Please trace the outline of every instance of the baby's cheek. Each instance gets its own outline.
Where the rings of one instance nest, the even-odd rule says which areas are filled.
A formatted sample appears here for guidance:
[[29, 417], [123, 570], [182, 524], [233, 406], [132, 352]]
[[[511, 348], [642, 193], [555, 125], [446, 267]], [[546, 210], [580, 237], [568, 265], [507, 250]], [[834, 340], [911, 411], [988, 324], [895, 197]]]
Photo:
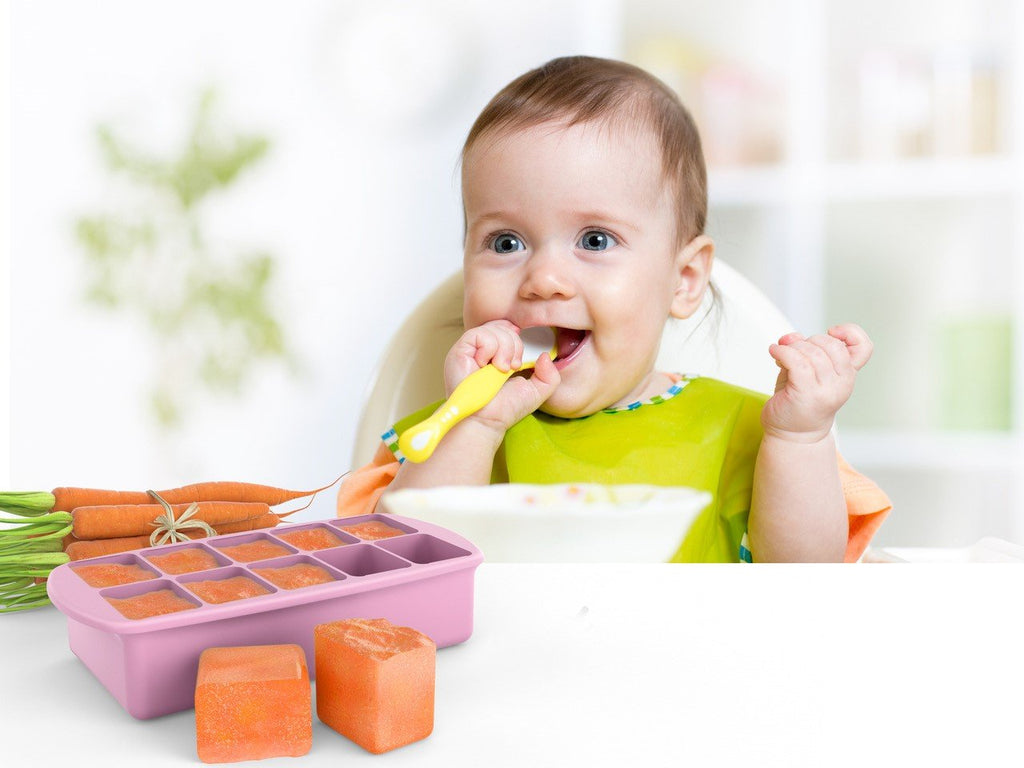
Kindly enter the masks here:
[[463, 308], [463, 316], [465, 327], [470, 328], [478, 326], [488, 321], [504, 317], [497, 305], [495, 291], [477, 283], [467, 283], [465, 288]]

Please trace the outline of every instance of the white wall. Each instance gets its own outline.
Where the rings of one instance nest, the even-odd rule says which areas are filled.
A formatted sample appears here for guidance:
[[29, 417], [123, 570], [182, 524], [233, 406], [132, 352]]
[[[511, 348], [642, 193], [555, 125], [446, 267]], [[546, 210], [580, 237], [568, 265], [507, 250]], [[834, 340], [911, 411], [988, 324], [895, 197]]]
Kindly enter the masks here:
[[[8, 487], [10, 483], [10, 352], [10, 258], [9, 247], [11, 186], [10, 165], [10, 112], [8, 95], [10, 78], [10, 56], [0, 57], [0, 115], [0, 487]], [[0, 18], [0, 50], [9, 51], [11, 38], [9, 19], [6, 14]]]
[[[455, 166], [462, 138], [491, 93], [519, 73], [555, 55], [574, 53], [614, 54], [614, 4], [562, 2], [374, 2], [131, 1], [15, 0], [12, 6], [10, 316], [10, 468], [2, 486], [35, 490], [70, 484], [131, 488], [158, 487], [207, 479], [237, 479], [299, 487], [319, 486], [348, 469], [357, 415], [379, 350], [406, 311], [460, 264], [461, 220]], [[104, 313], [82, 301], [83, 257], [70, 229], [75, 217], [107, 209], [115, 197], [100, 163], [92, 132], [99, 121], [110, 121], [148, 148], [171, 150], [181, 138], [194, 92], [208, 83], [220, 87], [223, 122], [240, 130], [266, 133], [274, 142], [270, 155], [212, 211], [211, 231], [227, 242], [268, 246], [280, 259], [275, 301], [303, 370], [297, 379], [269, 366], [243, 397], [200, 402], [180, 435], [162, 439], [152, 425], [143, 396], [152, 356], [147, 335], [115, 314]], [[330, 498], [317, 500], [312, 517], [332, 509]]]

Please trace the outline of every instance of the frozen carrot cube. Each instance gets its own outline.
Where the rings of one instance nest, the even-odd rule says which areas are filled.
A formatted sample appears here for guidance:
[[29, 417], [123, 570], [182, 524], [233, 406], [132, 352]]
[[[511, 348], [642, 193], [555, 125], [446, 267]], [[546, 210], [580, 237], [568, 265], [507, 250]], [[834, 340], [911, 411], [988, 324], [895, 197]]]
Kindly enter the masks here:
[[105, 563], [77, 566], [73, 570], [90, 586], [99, 588], [137, 582], [156, 578], [156, 574], [136, 564]]
[[250, 598], [271, 593], [267, 589], [252, 579], [245, 576], [236, 576], [224, 579], [195, 581], [183, 585], [189, 589], [208, 603], [221, 603]]
[[164, 554], [156, 554], [148, 555], [147, 559], [166, 573], [175, 575], [213, 569], [219, 564], [213, 554], [204, 549], [197, 547], [191, 547], [177, 550]]
[[290, 554], [289, 550], [278, 544], [267, 540], [257, 540], [252, 542], [220, 548], [220, 552], [239, 562], [251, 562]]
[[349, 619], [317, 625], [314, 630], [317, 715], [322, 722], [372, 753], [382, 753], [427, 737], [433, 730], [436, 646], [432, 639], [412, 628], [393, 625], [385, 619]]
[[373, 520], [347, 526], [343, 526], [342, 529], [364, 540], [378, 540], [403, 535], [404, 531], [388, 525], [385, 523]]
[[342, 540], [326, 529], [320, 528], [314, 528], [289, 532], [277, 532], [278, 537], [301, 550], [315, 550], [335, 547], [345, 544]]
[[199, 607], [190, 601], [179, 596], [170, 589], [161, 589], [126, 598], [106, 598], [109, 603], [128, 619], [136, 620], [186, 610], [194, 609]]
[[195, 693], [195, 712], [198, 757], [205, 763], [233, 762], [283, 756], [302, 756], [310, 750], [312, 742], [312, 710], [310, 681], [304, 652], [298, 644], [207, 648], [200, 656]]
[[306, 563], [298, 563], [294, 565], [276, 568], [252, 568], [254, 573], [279, 587], [286, 589], [296, 589], [334, 581], [333, 577], [322, 567]]

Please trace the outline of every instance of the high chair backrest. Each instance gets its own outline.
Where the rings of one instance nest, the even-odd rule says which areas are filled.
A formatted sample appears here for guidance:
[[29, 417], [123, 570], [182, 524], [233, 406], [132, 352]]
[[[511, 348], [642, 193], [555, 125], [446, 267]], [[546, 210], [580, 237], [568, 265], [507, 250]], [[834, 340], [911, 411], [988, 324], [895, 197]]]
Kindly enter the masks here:
[[[773, 392], [778, 369], [766, 349], [794, 326], [760, 290], [729, 265], [716, 258], [711, 276], [719, 294], [715, 301], [709, 291], [700, 310], [686, 320], [670, 319], [666, 325], [656, 367], [666, 372], [695, 373], [724, 380], [756, 391]], [[447, 352], [462, 333], [463, 280], [461, 270], [445, 280], [412, 311], [387, 346], [369, 383], [368, 394], [357, 428], [352, 463], [355, 468], [368, 462], [380, 444], [381, 434], [402, 417], [444, 396], [442, 365]]]

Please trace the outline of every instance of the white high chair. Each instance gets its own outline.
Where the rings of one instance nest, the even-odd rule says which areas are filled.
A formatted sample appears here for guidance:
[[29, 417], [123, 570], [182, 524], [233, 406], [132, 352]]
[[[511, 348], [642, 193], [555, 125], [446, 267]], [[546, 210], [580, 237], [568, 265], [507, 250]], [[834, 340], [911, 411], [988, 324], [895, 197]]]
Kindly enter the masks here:
[[[773, 392], [778, 370], [767, 349], [794, 326], [760, 290], [729, 265], [716, 258], [711, 274], [720, 297], [714, 302], [709, 291], [700, 309], [688, 320], [668, 320], [655, 367], [666, 372], [695, 373], [719, 379], [761, 392]], [[381, 434], [402, 417], [443, 397], [443, 359], [462, 332], [463, 280], [461, 270], [444, 281], [412, 311], [387, 346], [370, 380], [366, 401], [357, 428], [352, 465], [357, 468], [370, 461], [381, 440]]]

